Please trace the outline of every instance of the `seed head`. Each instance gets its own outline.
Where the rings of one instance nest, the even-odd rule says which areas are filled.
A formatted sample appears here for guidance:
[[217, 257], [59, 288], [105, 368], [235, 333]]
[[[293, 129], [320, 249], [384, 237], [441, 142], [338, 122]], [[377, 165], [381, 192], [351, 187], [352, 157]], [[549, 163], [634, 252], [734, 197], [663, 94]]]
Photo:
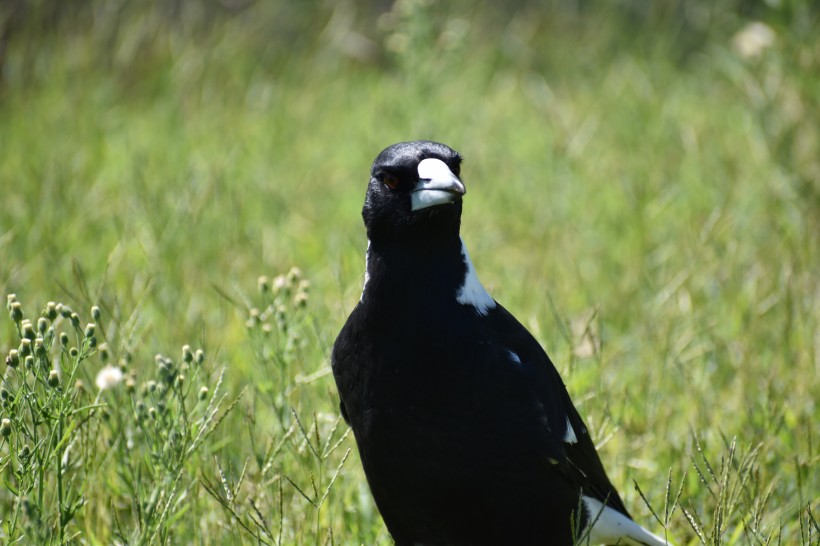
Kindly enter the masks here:
[[69, 355], [73, 358], [77, 358], [79, 354], [79, 350], [75, 347], [71, 347], [69, 350]]
[[274, 294], [278, 295], [280, 293], [286, 293], [286, 294], [290, 292], [290, 286], [287, 277], [284, 275], [279, 275], [274, 278], [273, 283], [273, 290]]
[[12, 293], [7, 295], [7, 308], [10, 312], [12, 304], [17, 301], [16, 296], [17, 295]]
[[9, 304], [9, 309], [10, 317], [15, 323], [19, 323], [23, 318], [23, 313], [21, 303], [14, 301]]
[[258, 288], [260, 293], [264, 294], [270, 291], [270, 279], [266, 276], [260, 276], [257, 280]]
[[136, 389], [136, 382], [133, 377], [128, 377], [125, 382], [126, 390], [129, 393], [134, 393]]
[[158, 361], [158, 367], [160, 374], [164, 376], [171, 375], [173, 372], [173, 362], [169, 359], [163, 358]]
[[156, 391], [157, 387], [157, 383], [153, 380], [149, 380], [146, 384], [146, 385], [148, 392], [153, 393]]
[[195, 354], [195, 359], [196, 363], [200, 365], [204, 362], [205, 358], [205, 354], [203, 350], [202, 349], [198, 349]]
[[84, 336], [87, 338], [94, 336], [96, 327], [95, 323], [88, 323], [86, 326], [84, 333]]
[[155, 407], [151, 406], [148, 410], [149, 415], [152, 419], [156, 419], [157, 417], [157, 410]]
[[105, 342], [99, 346], [98, 351], [99, 354], [101, 359], [104, 363], [108, 361], [110, 357], [110, 354], [108, 346]]
[[198, 393], [198, 400], [202, 401], [206, 399], [208, 397], [209, 391], [208, 387], [204, 386], [202, 387], [201, 387]]
[[308, 299], [308, 294], [305, 292], [298, 292], [294, 298], [294, 303], [297, 307], [302, 308], [306, 307]]
[[58, 304], [57, 305], [57, 310], [62, 317], [67, 319], [70, 318], [73, 313], [72, 309], [68, 306], [65, 305], [61, 303], [60, 303]]
[[101, 311], [99, 307], [95, 305], [96, 306], [92, 306], [91, 311], [91, 313], [93, 320], [97, 321], [100, 319], [101, 315]]
[[0, 436], [6, 438], [10, 436], [12, 429], [12, 424], [9, 418], [3, 418], [0, 422]]
[[28, 444], [24, 444], [18, 453], [18, 458], [23, 462], [27, 461], [31, 454], [30, 448]]
[[0, 400], [8, 400], [11, 395], [9, 391], [4, 387], [0, 389]]
[[21, 328], [23, 337], [30, 340], [34, 340], [36, 334], [34, 328], [29, 320], [27, 318], [21, 322]]
[[69, 338], [67, 334], [65, 332], [61, 332], [59, 336], [60, 342], [63, 347], [67, 346], [69, 342]]
[[80, 392], [85, 392], [85, 384], [82, 379], [77, 379], [74, 386], [75, 389]]
[[34, 357], [30, 355], [29, 355], [25, 357], [24, 361], [24, 365], [26, 369], [30, 371], [34, 368]]
[[107, 390], [114, 387], [121, 382], [123, 378], [123, 374], [119, 367], [113, 366], [104, 366], [98, 373], [95, 379], [96, 386], [101, 390]]
[[194, 360], [194, 356], [190, 346], [186, 344], [182, 348], [182, 360], [186, 363], [190, 363]]
[[11, 349], [8, 354], [5, 361], [8, 367], [15, 368], [19, 365], [19, 352], [15, 349]]
[[23, 338], [20, 345], [19, 350], [20, 355], [24, 357], [30, 355], [32, 350], [31, 345], [31, 340], [27, 338]]
[[57, 305], [52, 301], [48, 301], [44, 312], [44, 316], [49, 319], [47, 320], [53, 321], [57, 318], [58, 314]]
[[55, 388], [60, 385], [60, 380], [59, 371], [52, 369], [49, 373], [48, 379], [48, 383], [50, 387]]
[[72, 312], [69, 317], [71, 323], [74, 328], [79, 328], [80, 324], [80, 319], [78, 314], [73, 312]]
[[157, 402], [156, 408], [159, 413], [165, 413], [165, 412], [167, 408], [166, 403], [163, 401], [165, 400], [161, 400]]
[[140, 400], [138, 402], [137, 400], [135, 407], [138, 414], [144, 414], [146, 410], [146, 407], [144, 401]]
[[94, 336], [92, 336], [88, 338], [88, 344], [90, 348], [95, 348], [97, 345], [97, 338]]
[[48, 327], [48, 321], [44, 318], [42, 317], [38, 319], [37, 324], [37, 330], [42, 334], [43, 334], [47, 331]]
[[247, 322], [250, 328], [256, 325], [260, 322], [260, 312], [258, 308], [251, 308], [249, 312], [249, 319]]
[[43, 338], [39, 337], [34, 340], [34, 353], [36, 356], [41, 358], [45, 356], [46, 350]]
[[292, 285], [296, 285], [301, 278], [302, 274], [301, 270], [297, 267], [293, 266], [290, 270], [287, 275], [288, 282]]

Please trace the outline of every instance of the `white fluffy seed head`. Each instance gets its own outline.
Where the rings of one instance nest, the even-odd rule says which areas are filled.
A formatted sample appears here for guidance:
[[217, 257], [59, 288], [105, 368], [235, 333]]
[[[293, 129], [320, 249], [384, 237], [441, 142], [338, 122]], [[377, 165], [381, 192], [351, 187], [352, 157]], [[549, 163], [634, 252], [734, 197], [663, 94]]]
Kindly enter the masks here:
[[123, 372], [119, 367], [113, 366], [104, 366], [98, 373], [95, 379], [96, 386], [101, 390], [111, 389], [121, 382], [123, 378]]

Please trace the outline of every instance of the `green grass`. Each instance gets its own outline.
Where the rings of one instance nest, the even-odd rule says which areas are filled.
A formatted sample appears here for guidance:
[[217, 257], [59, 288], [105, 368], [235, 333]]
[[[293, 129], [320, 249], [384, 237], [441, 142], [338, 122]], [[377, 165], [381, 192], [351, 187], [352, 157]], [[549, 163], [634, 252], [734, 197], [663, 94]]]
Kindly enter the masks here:
[[[173, 21], [161, 4], [102, 9], [103, 2], [50, 20], [47, 2], [34, 2], [27, 15], [4, 16], [9, 33], [0, 92], [0, 293], [15, 294], [33, 339], [30, 366], [4, 367], [0, 472], [0, 542], [27, 544], [390, 544], [369, 494], [351, 436], [340, 419], [328, 358], [333, 339], [360, 295], [366, 241], [359, 214], [372, 157], [399, 139], [431, 138], [450, 144], [466, 156], [462, 175], [468, 187], [462, 232], [483, 282], [545, 344], [600, 446], [606, 468], [636, 519], [680, 544], [817, 544], [820, 340], [820, 27], [816, 10], [795, 2], [744, 13], [689, 2], [686, 13], [621, 11], [597, 5], [575, 14], [562, 2], [543, 12], [525, 4], [513, 15], [407, 0], [381, 18], [359, 4], [254, 5], [238, 11], [186, 2]], [[743, 58], [732, 46], [732, 37], [756, 16], [768, 20], [777, 40], [757, 58]], [[0, 316], [0, 352], [19, 351], [26, 325], [12, 316]], [[106, 363], [124, 368], [126, 378], [112, 389], [98, 390], [94, 378]], [[204, 351], [201, 363], [182, 352], [183, 344]], [[71, 310], [48, 318], [49, 300]]]

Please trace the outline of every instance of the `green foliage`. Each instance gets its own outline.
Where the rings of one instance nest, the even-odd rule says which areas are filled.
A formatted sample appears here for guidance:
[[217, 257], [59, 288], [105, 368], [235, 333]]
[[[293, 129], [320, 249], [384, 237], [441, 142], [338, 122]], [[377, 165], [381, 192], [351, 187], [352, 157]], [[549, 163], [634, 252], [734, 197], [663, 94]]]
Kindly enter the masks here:
[[[38, 321], [37, 333], [23, 314], [15, 295], [8, 295], [8, 310], [19, 336], [19, 349], [10, 349], [2, 387], [3, 427], [0, 464], [7, 490], [3, 498], [3, 539], [25, 538], [39, 544], [75, 543], [84, 534], [105, 542], [112, 536], [131, 544], [169, 543], [178, 530], [171, 523], [187, 511], [186, 493], [195, 468], [203, 462], [197, 453], [233, 405], [221, 410], [224, 395], [219, 395], [223, 375], [216, 379], [212, 396], [197, 396], [192, 393], [208, 393], [209, 372], [204, 371], [204, 353], [198, 350], [196, 360], [187, 344], [183, 350], [183, 361], [177, 364], [169, 358], [157, 354], [155, 370], [143, 370], [148, 379], [137, 394], [137, 371], [130, 368], [131, 354], [125, 351], [118, 365], [108, 363], [110, 355], [106, 344], [98, 345], [96, 334], [113, 339], [116, 323], [104, 329], [93, 322], [81, 329], [78, 315], [67, 306], [49, 302]], [[105, 514], [105, 527], [93, 529], [100, 511]], [[95, 305], [90, 313], [97, 322], [103, 317]], [[90, 370], [96, 368], [99, 360], [102, 366], [94, 377]], [[91, 384], [96, 386], [96, 396], [92, 397]], [[93, 484], [104, 486], [101, 493]]]
[[333, 339], [360, 294], [365, 243], [359, 215], [370, 160], [395, 140], [438, 139], [465, 153], [466, 198], [462, 232], [485, 285], [534, 332], [553, 357], [599, 444], [605, 464], [636, 519], [680, 544], [816, 544], [818, 539], [818, 372], [820, 317], [820, 19], [812, 2], [527, 2], [476, 8], [473, 3], [400, 0], [383, 13], [378, 2], [82, 2], [18, 1], [0, 7], [0, 293], [13, 294], [0, 321], [0, 348], [6, 359], [0, 390], [0, 541], [45, 544], [389, 544], [389, 538], [370, 499], [351, 436], [341, 419], [327, 359]]

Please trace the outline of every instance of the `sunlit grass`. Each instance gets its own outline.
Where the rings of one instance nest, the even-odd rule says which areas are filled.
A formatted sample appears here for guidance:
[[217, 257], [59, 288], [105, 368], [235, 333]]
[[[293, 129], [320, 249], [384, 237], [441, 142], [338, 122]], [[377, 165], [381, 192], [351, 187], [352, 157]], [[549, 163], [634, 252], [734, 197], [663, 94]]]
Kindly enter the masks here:
[[[341, 420], [327, 358], [334, 336], [360, 295], [365, 239], [359, 215], [370, 161], [385, 145], [401, 140], [432, 137], [463, 152], [467, 195], [462, 232], [484, 285], [546, 345], [595, 436], [610, 476], [637, 520], [683, 544], [812, 544], [818, 539], [818, 336], [820, 200], [820, 78], [817, 35], [799, 24], [775, 26], [777, 40], [757, 57], [743, 58], [730, 44], [743, 19], [723, 18], [726, 30], [626, 33], [603, 12], [582, 19], [524, 11], [501, 21], [477, 14], [441, 13], [436, 4], [406, 2], [372, 28], [377, 55], [353, 59], [345, 48], [357, 23], [342, 11], [290, 15], [310, 30], [267, 38], [263, 10], [217, 19], [212, 27], [168, 23], [153, 10], [132, 13], [114, 27], [101, 11], [92, 26], [13, 34], [7, 53], [0, 107], [0, 293], [15, 294], [22, 318], [11, 307], [0, 320], [1, 353], [17, 352], [17, 365], [4, 368], [0, 466], [0, 540], [39, 543], [388, 544], [388, 536], [370, 499], [351, 436]], [[94, 380], [105, 365], [124, 369], [123, 380], [102, 391]], [[79, 321], [49, 312], [49, 300], [76, 311]]]

